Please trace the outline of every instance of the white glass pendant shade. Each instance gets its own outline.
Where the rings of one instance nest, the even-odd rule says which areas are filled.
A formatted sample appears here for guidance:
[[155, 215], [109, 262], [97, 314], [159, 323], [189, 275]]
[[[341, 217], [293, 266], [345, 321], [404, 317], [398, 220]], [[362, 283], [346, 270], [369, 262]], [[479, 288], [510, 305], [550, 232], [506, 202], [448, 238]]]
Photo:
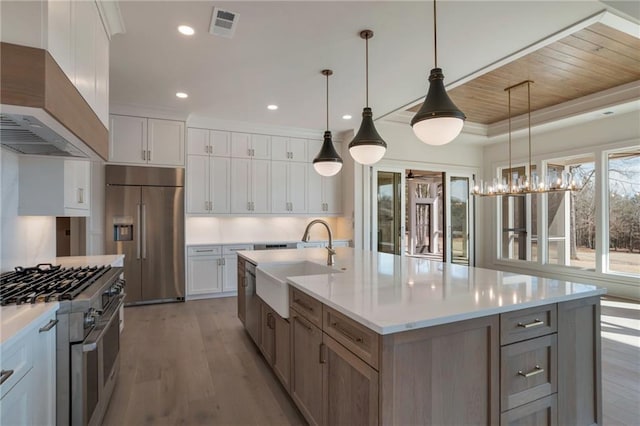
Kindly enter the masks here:
[[374, 145], [357, 145], [349, 148], [349, 152], [353, 159], [357, 162], [364, 165], [370, 165], [376, 163], [385, 155], [386, 149], [384, 146]]
[[412, 127], [415, 135], [423, 142], [430, 145], [443, 145], [449, 143], [459, 135], [464, 125], [464, 120], [459, 118], [451, 117], [440, 117], [436, 118], [426, 119], [415, 123]]
[[321, 175], [327, 177], [335, 175], [340, 171], [342, 167], [342, 163], [336, 162], [317, 162], [313, 164], [313, 165], [316, 172]]

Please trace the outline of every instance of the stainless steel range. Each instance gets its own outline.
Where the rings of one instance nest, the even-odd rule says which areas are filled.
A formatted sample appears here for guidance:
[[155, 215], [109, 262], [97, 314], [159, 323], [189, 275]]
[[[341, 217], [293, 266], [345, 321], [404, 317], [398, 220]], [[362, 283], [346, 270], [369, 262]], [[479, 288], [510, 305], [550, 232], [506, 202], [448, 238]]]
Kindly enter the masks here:
[[60, 306], [57, 315], [56, 373], [57, 425], [100, 425], [108, 405], [119, 369], [120, 336], [119, 331], [119, 312], [125, 297], [124, 289], [123, 268], [106, 266], [98, 267], [64, 268], [46, 263], [32, 268], [16, 268], [14, 272], [3, 273], [0, 277], [0, 305], [35, 303], [58, 301]]

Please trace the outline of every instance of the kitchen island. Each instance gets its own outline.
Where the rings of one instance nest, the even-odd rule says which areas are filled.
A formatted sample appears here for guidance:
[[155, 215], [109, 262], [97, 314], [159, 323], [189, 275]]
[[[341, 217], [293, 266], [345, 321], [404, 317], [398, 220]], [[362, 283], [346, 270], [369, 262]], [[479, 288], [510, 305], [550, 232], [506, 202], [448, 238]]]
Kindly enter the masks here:
[[600, 343], [600, 297], [605, 291], [595, 286], [352, 249], [338, 249], [335, 263], [327, 274], [287, 276], [289, 310], [276, 309], [251, 292], [251, 277], [245, 274], [245, 264], [257, 265], [258, 276], [277, 264], [325, 263], [327, 251], [322, 249], [240, 252], [239, 270], [239, 315], [250, 334], [306, 419], [313, 424], [510, 424], [528, 421], [538, 424], [601, 424]]

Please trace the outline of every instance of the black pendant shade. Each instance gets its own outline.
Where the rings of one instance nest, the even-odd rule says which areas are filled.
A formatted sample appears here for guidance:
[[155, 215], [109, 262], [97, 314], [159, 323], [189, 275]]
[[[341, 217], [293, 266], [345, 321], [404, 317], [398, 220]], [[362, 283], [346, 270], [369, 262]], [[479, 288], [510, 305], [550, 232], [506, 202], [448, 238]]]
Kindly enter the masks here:
[[364, 30], [360, 32], [360, 37], [365, 39], [366, 45], [366, 107], [363, 109], [361, 125], [358, 132], [349, 145], [349, 151], [354, 160], [359, 163], [366, 165], [370, 165], [376, 163], [384, 156], [387, 147], [386, 143], [378, 133], [375, 127], [372, 117], [372, 111], [368, 104], [368, 40], [373, 37], [373, 31], [369, 30]]
[[443, 83], [444, 77], [441, 68], [433, 68], [430, 73], [429, 80], [430, 86], [424, 102], [421, 107], [411, 121], [412, 126], [417, 122], [430, 118], [441, 117], [446, 117], [457, 118], [463, 120], [467, 119], [465, 115], [453, 102], [448, 95]]
[[343, 161], [335, 149], [332, 140], [332, 135], [330, 131], [324, 131], [324, 140], [321, 149], [313, 161], [314, 164], [318, 162], [334, 162], [342, 164]]

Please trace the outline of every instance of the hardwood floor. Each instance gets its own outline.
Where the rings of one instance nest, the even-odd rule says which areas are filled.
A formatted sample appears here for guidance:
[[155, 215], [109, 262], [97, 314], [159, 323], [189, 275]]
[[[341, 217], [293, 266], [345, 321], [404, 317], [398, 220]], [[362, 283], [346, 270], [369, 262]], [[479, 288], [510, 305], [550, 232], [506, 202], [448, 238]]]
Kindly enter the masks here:
[[305, 424], [304, 420], [245, 332], [236, 315], [236, 299], [232, 297], [179, 303], [125, 308], [125, 327], [121, 341], [121, 368], [115, 390], [103, 424], [111, 426], [134, 425], [286, 425]]
[[[104, 421], [105, 426], [142, 425], [278, 425], [305, 424], [304, 420], [287, 395], [244, 330], [236, 315], [236, 299], [232, 297], [171, 304], [134, 307], [125, 309], [125, 327], [121, 342], [121, 369], [115, 391]], [[640, 425], [640, 304], [606, 297], [602, 303], [602, 368], [604, 425]]]

